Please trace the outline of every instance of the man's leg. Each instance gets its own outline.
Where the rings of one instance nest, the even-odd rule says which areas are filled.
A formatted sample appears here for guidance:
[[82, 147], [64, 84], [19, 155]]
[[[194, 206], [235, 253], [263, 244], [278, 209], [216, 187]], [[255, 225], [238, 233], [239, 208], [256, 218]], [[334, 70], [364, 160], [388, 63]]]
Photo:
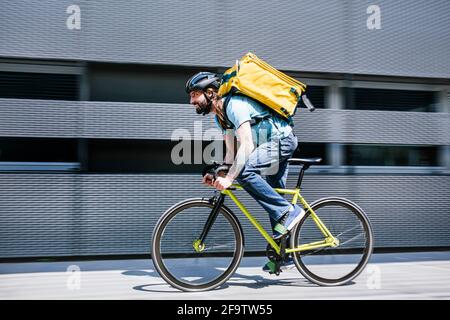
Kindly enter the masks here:
[[236, 179], [245, 190], [268, 212], [271, 219], [271, 221], [278, 221], [292, 206], [284, 197], [276, 192], [273, 188], [262, 176], [280, 162], [280, 141], [270, 141], [259, 146], [249, 157], [242, 171]]
[[[280, 141], [280, 159], [279, 168], [278, 172], [272, 175], [266, 176], [266, 180], [272, 188], [279, 188], [284, 189], [286, 188], [286, 184], [288, 173], [288, 164], [287, 160], [292, 157], [298, 145], [297, 139], [291, 132], [290, 136]], [[270, 220], [272, 228], [273, 229], [278, 222], [271, 218]]]
[[[266, 180], [269, 185], [273, 188], [286, 188], [286, 183], [288, 172], [288, 164], [287, 160], [291, 158], [298, 145], [297, 138], [293, 135], [286, 139], [282, 139], [280, 142], [280, 160], [278, 172], [274, 174], [266, 176]], [[273, 271], [271, 266], [272, 262], [268, 261], [263, 267], [263, 271], [268, 272]], [[289, 257], [288, 260], [283, 262], [283, 267], [291, 266], [293, 264], [292, 257]], [[274, 227], [279, 222], [270, 217], [270, 222], [275, 235]], [[290, 243], [290, 239], [288, 237], [286, 240], [288, 245]]]
[[[287, 162], [287, 158], [283, 160], [282, 160], [279, 165], [279, 171], [275, 174], [266, 176], [266, 180], [269, 185], [273, 188], [279, 188], [283, 189], [286, 188], [286, 183], [288, 171], [287, 168], [288, 163]], [[270, 217], [270, 222], [273, 230], [278, 221], [271, 218]]]

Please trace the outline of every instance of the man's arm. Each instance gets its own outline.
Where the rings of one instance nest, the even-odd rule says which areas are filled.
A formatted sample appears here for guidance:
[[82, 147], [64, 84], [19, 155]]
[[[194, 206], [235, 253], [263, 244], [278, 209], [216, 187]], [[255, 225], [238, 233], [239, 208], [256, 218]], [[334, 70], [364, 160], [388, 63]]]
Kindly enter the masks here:
[[[236, 152], [236, 145], [237, 145], [235, 136], [233, 130], [227, 130], [223, 137], [224, 141], [225, 141], [226, 153], [224, 158], [224, 162], [231, 165], [234, 161], [235, 156]], [[206, 174], [203, 178], [202, 182], [208, 185], [213, 186], [214, 180], [214, 176], [211, 174]]]
[[227, 164], [231, 164], [234, 162], [236, 151], [236, 138], [233, 132], [233, 130], [227, 130], [226, 134], [224, 135], [224, 139], [226, 148], [226, 152], [225, 156], [224, 161]]
[[244, 167], [247, 160], [249, 156], [253, 151], [255, 147], [253, 142], [250, 124], [250, 122], [246, 121], [240, 125], [240, 127], [236, 130], [236, 134], [240, 144], [233, 163], [226, 177], [224, 178], [217, 178], [213, 185], [219, 190], [222, 190], [227, 188], [231, 185], [234, 180], [240, 173]]
[[227, 176], [232, 182], [238, 176], [244, 167], [247, 160], [250, 155], [253, 151], [255, 147], [253, 142], [251, 129], [250, 122], [248, 121], [243, 123], [242, 123], [240, 127], [236, 130], [237, 139], [239, 140], [239, 147], [237, 152], [233, 164], [228, 172]]

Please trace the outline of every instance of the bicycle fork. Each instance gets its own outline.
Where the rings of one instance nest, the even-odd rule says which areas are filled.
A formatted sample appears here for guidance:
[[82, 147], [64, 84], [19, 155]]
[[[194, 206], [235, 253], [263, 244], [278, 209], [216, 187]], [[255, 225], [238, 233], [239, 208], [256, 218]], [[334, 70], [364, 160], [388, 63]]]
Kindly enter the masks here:
[[224, 201], [225, 195], [221, 193], [219, 196], [214, 196], [208, 200], [210, 203], [214, 204], [213, 208], [204, 226], [201, 234], [199, 238], [200, 239], [195, 240], [193, 244], [194, 249], [198, 253], [202, 252], [205, 248], [204, 240], [205, 240], [207, 236], [209, 231], [214, 223], [218, 215], [220, 208], [222, 205]]

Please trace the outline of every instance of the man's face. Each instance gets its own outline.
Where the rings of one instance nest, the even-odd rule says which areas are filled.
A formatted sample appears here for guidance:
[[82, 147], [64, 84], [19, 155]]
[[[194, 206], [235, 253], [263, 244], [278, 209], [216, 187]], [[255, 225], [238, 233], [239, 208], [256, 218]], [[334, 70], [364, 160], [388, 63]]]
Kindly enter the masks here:
[[194, 105], [198, 114], [206, 114], [210, 112], [211, 107], [209, 106], [203, 91], [199, 91], [195, 90], [190, 92], [190, 104]]

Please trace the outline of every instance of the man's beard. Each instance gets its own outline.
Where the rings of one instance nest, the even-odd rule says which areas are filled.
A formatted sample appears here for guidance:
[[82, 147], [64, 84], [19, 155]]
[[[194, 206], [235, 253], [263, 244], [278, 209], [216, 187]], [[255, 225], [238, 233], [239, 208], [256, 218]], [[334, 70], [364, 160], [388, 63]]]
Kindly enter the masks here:
[[196, 106], [196, 110], [197, 114], [201, 114], [205, 115], [211, 112], [212, 106], [212, 105], [211, 101], [207, 102], [205, 100], [205, 102], [201, 104], [197, 104]]

